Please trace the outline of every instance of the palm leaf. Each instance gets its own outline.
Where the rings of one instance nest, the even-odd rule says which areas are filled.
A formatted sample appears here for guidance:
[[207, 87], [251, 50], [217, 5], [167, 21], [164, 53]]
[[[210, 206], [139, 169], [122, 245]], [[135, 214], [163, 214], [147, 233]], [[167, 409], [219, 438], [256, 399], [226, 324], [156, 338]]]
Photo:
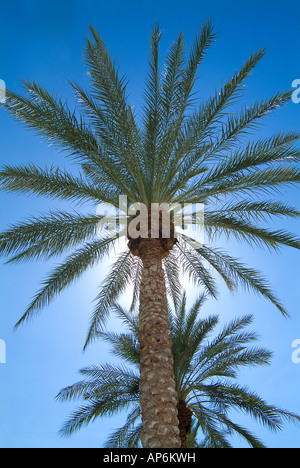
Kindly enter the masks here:
[[113, 241], [112, 237], [104, 240], [103, 239], [88, 243], [83, 247], [77, 250], [66, 259], [64, 263], [55, 268], [51, 274], [44, 280], [42, 289], [38, 292], [28, 307], [23, 315], [18, 321], [15, 326], [16, 328], [22, 323], [32, 317], [33, 314], [46, 305], [58, 294], [64, 289], [80, 277], [86, 270], [107, 253]]
[[[263, 448], [264, 444], [246, 428], [236, 424], [231, 416], [232, 411], [240, 411], [273, 431], [281, 431], [285, 422], [300, 423], [300, 417], [292, 413], [269, 404], [247, 387], [243, 387], [237, 384], [238, 373], [243, 367], [264, 366], [270, 363], [271, 354], [267, 349], [250, 346], [258, 339], [257, 334], [247, 329], [253, 321], [252, 315], [236, 318], [220, 328], [218, 316], [201, 317], [202, 308], [206, 298], [202, 293], [188, 310], [186, 293], [183, 293], [174, 311], [170, 310], [171, 332], [173, 347], [174, 370], [178, 400], [184, 400], [192, 412], [192, 432], [188, 438], [188, 447], [219, 448], [230, 448], [232, 435], [239, 435], [253, 448]], [[137, 314], [126, 311], [121, 305], [116, 303], [112, 308], [127, 330], [121, 333], [101, 331], [97, 336], [111, 345], [113, 354], [133, 364], [133, 370], [108, 364], [84, 368], [80, 371], [85, 379], [60, 391], [57, 399], [64, 401], [81, 399], [90, 405], [80, 406], [63, 427], [62, 433], [68, 435], [97, 418], [114, 414], [124, 409], [129, 411], [125, 424], [114, 431], [106, 440], [105, 447], [124, 448], [139, 447], [141, 430], [139, 399], [139, 377], [137, 372], [139, 365], [139, 356], [138, 335], [139, 331]]]
[[132, 280], [132, 267], [134, 260], [134, 258], [130, 251], [126, 251], [121, 254], [113, 264], [108, 275], [102, 284], [98, 295], [95, 300], [96, 304], [90, 320], [90, 325], [86, 341], [84, 347], [85, 350], [87, 346], [95, 337], [102, 328], [111, 308], [120, 294], [125, 291], [126, 288]]

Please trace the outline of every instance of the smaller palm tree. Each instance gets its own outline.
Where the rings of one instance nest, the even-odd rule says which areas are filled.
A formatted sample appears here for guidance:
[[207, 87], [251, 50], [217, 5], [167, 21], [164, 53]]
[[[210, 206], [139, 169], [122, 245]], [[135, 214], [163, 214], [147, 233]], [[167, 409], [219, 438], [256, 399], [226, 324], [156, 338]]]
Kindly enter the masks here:
[[[173, 345], [174, 369], [176, 383], [178, 416], [181, 444], [181, 448], [232, 448], [232, 436], [238, 434], [253, 448], [265, 448], [265, 444], [248, 430], [233, 421], [231, 415], [234, 409], [249, 415], [272, 430], [282, 430], [284, 421], [300, 422], [300, 416], [270, 405], [248, 388], [242, 387], [236, 383], [238, 371], [245, 366], [258, 366], [270, 364], [271, 354], [267, 349], [249, 346], [258, 339], [256, 334], [246, 330], [253, 318], [249, 315], [241, 318], [237, 318], [226, 326], [220, 328], [218, 317], [199, 318], [199, 312], [206, 299], [205, 295], [201, 295], [188, 311], [186, 295], [184, 293], [174, 313], [169, 309]], [[113, 415], [122, 410], [128, 410], [126, 423], [107, 439], [105, 446], [116, 448], [141, 448], [141, 411], [139, 401], [140, 394], [138, 369], [140, 358], [138, 335], [138, 316], [128, 312], [118, 304], [114, 304], [113, 309], [117, 316], [122, 319], [128, 329], [128, 333], [102, 332], [98, 335], [111, 344], [114, 355], [127, 361], [131, 366], [105, 364], [82, 369], [83, 380], [61, 390], [57, 396], [57, 400], [64, 401], [79, 399], [84, 401], [84, 405], [80, 406], [65, 423], [60, 432], [64, 436], [69, 436], [82, 427], [99, 418]], [[217, 332], [218, 325], [221, 330]]]

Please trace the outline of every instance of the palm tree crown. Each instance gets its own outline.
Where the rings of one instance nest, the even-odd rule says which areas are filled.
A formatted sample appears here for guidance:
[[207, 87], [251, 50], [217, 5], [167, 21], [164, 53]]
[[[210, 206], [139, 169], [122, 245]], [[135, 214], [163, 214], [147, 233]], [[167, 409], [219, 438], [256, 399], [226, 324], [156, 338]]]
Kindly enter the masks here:
[[[276, 216], [295, 217], [299, 215], [297, 210], [274, 198], [273, 190], [299, 182], [299, 150], [295, 145], [300, 136], [296, 132], [280, 133], [266, 139], [249, 139], [249, 133], [264, 116], [288, 102], [291, 92], [281, 92], [234, 113], [226, 112], [230, 105], [236, 103], [245, 80], [264, 55], [264, 49], [254, 52], [238, 71], [210, 98], [196, 106], [193, 91], [198, 67], [215, 38], [211, 23], [206, 21], [187, 54], [183, 33], [171, 44], [162, 74], [159, 62], [159, 44], [161, 35], [158, 25], [154, 26], [151, 37], [151, 49], [143, 112], [140, 126], [132, 108], [128, 103], [126, 78], [122, 76], [98, 33], [91, 27], [92, 40], [88, 38], [85, 44], [85, 56], [91, 87], [89, 93], [75, 83], [70, 83], [80, 105], [79, 109], [71, 110], [66, 102], [52, 95], [35, 82], [24, 81], [27, 95], [22, 96], [8, 90], [5, 108], [19, 120], [42, 135], [58, 149], [63, 150], [79, 163], [80, 175], [75, 175], [59, 167], [42, 168], [32, 164], [3, 167], [0, 172], [1, 190], [39, 195], [54, 198], [97, 205], [103, 203], [119, 208], [119, 195], [126, 196], [128, 205], [132, 203], [204, 204], [206, 243], [196, 248], [191, 247], [188, 236], [183, 234], [176, 239], [177, 243], [163, 260], [168, 291], [176, 303], [182, 291], [179, 279], [180, 268], [215, 297], [217, 292], [214, 278], [208, 265], [221, 276], [231, 290], [241, 284], [267, 297], [282, 313], [286, 311], [259, 272], [244, 265], [226, 252], [211, 245], [216, 235], [223, 234], [257, 245], [275, 249], [284, 244], [299, 249], [299, 241], [284, 230], [272, 231], [259, 225], [259, 221]], [[26, 259], [49, 258], [67, 254], [63, 262], [51, 272], [17, 324], [24, 322], [82, 274], [85, 270], [103, 259], [126, 230], [120, 228], [112, 234], [107, 230], [98, 231], [97, 227], [103, 216], [96, 213], [56, 211], [12, 226], [0, 235], [0, 252], [14, 262]], [[138, 297], [142, 265], [138, 253], [132, 248], [121, 253], [101, 286], [91, 320], [87, 343], [93, 338], [106, 317], [111, 305], [131, 281], [134, 285], [134, 301]], [[131, 217], [127, 213], [126, 224]]]
[[[268, 365], [272, 356], [268, 350], [252, 346], [257, 339], [256, 334], [247, 330], [253, 319], [253, 316], [243, 316], [220, 328], [218, 316], [199, 317], [205, 298], [202, 294], [188, 310], [185, 293], [175, 313], [170, 310], [170, 321], [173, 346], [174, 370], [178, 404], [179, 424], [182, 447], [215, 448], [232, 448], [232, 436], [239, 434], [252, 448], [261, 448], [265, 445], [246, 428], [234, 422], [232, 415], [233, 410], [237, 410], [255, 419], [271, 430], [283, 430], [284, 420], [300, 423], [300, 417], [292, 413], [285, 411], [267, 403], [250, 389], [237, 384], [238, 373], [243, 367]], [[139, 397], [139, 371], [138, 316], [125, 310], [120, 304], [115, 304], [113, 310], [122, 320], [128, 331], [120, 333], [112, 332], [101, 332], [98, 336], [110, 344], [114, 355], [130, 364], [129, 366], [108, 364], [96, 365], [80, 370], [83, 380], [61, 390], [57, 396], [59, 401], [82, 400], [84, 404], [78, 408], [65, 423], [61, 430], [62, 436], [69, 436], [96, 419], [114, 415], [123, 410], [128, 411], [126, 423], [109, 436], [106, 442], [106, 447], [140, 447], [140, 435], [141, 431]]]

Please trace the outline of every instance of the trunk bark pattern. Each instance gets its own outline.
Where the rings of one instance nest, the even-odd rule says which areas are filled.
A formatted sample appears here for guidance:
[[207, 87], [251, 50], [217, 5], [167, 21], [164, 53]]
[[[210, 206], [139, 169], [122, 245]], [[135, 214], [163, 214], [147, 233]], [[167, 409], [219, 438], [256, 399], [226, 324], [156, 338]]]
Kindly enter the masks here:
[[180, 447], [179, 427], [176, 392], [173, 367], [173, 361], [167, 304], [167, 297], [164, 273], [162, 265], [162, 258], [166, 255], [159, 239], [143, 239], [139, 247], [139, 255], [143, 263], [142, 281], [140, 291], [140, 310], [139, 337], [141, 358], [140, 359], [140, 380], [142, 419], [143, 429], [141, 439], [144, 448], [169, 448]]
[[180, 400], [177, 406], [178, 410], [179, 428], [180, 432], [181, 448], [187, 448], [187, 434], [191, 432], [192, 418], [192, 411], [187, 406], [185, 401], [184, 400]]

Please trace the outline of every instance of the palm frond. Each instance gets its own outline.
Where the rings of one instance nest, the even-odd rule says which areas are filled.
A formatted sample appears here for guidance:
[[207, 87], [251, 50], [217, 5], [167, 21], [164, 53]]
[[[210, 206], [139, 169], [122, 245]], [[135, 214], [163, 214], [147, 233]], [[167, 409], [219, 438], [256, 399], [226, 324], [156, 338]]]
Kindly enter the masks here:
[[164, 270], [165, 274], [167, 291], [169, 296], [170, 297], [175, 308], [177, 308], [179, 304], [182, 293], [182, 288], [180, 280], [180, 265], [178, 257], [178, 253], [173, 249], [167, 257], [163, 261]]
[[236, 408], [250, 414], [262, 424], [267, 426], [271, 430], [276, 431], [282, 429], [282, 422], [280, 416], [275, 407], [267, 404], [266, 402], [253, 392], [247, 388], [243, 388], [236, 384], [230, 384], [223, 386], [219, 384], [214, 385], [209, 385], [205, 390], [207, 395], [211, 396], [212, 400], [218, 402], [218, 397], [222, 392], [222, 399], [225, 404], [230, 404], [231, 408]]
[[133, 310], [128, 311], [118, 303], [117, 302], [113, 304], [111, 308], [113, 313], [117, 316], [131, 333], [136, 336], [138, 335], [139, 326], [138, 321], [138, 317], [136, 313], [135, 314]]
[[229, 115], [225, 124], [221, 126], [221, 134], [208, 153], [204, 156], [203, 160], [218, 156], [220, 152], [228, 148], [228, 145], [237, 142], [243, 134], [247, 134], [251, 130], [256, 128], [261, 118], [262, 118], [278, 108], [286, 104], [290, 100], [292, 92], [291, 90], [277, 93], [268, 99], [263, 99], [254, 103], [254, 104], [241, 110], [235, 115]]
[[8, 230], [1, 233], [0, 238], [0, 254], [7, 256], [14, 254], [18, 254], [11, 260], [19, 260], [31, 258], [38, 258], [41, 256], [48, 258], [54, 256], [60, 255], [66, 250], [76, 247], [84, 242], [93, 240], [97, 233], [97, 224], [101, 220], [101, 216], [93, 215], [84, 215], [77, 213], [69, 213], [61, 211], [57, 211], [48, 215], [30, 219], [26, 222], [11, 226]]
[[23, 121], [27, 126], [36, 130], [43, 135], [52, 143], [57, 145], [58, 149], [69, 150], [73, 156], [85, 158], [88, 155], [92, 160], [96, 160], [100, 150], [97, 140], [91, 131], [84, 123], [82, 119], [78, 120], [74, 111], [72, 112], [60, 98], [55, 99], [50, 93], [35, 82], [24, 81], [24, 85], [29, 98], [24, 97], [8, 90], [5, 106], [9, 112], [13, 114], [17, 119]]
[[77, 177], [63, 170], [54, 167], [42, 169], [35, 165], [31, 164], [26, 166], [6, 166], [1, 169], [0, 174], [0, 186], [2, 190], [6, 190], [12, 192], [26, 193], [47, 196], [53, 198], [90, 202], [94, 204], [102, 202], [117, 204], [119, 192], [106, 186], [105, 192], [102, 187], [98, 187], [84, 181], [82, 177]]
[[104, 323], [110, 311], [111, 306], [114, 304], [118, 297], [132, 281], [132, 266], [134, 261], [134, 257], [128, 249], [118, 257], [111, 267], [110, 271], [101, 286], [100, 291], [95, 300], [96, 304], [90, 320], [90, 325], [86, 341], [84, 347], [85, 350], [87, 346], [96, 336], [98, 332], [102, 329]]
[[[15, 117], [40, 133], [58, 149], [68, 151], [71, 156], [83, 163], [92, 163], [97, 167], [97, 171], [105, 178], [107, 182], [118, 188], [122, 187], [122, 191], [131, 199], [134, 188], [131, 177], [130, 182], [118, 165], [104, 152], [95, 135], [81, 117], [77, 119], [76, 112], [69, 109], [66, 102], [63, 102], [60, 98], [56, 98], [38, 84], [34, 82], [25, 81], [25, 86], [28, 92], [29, 98], [19, 95], [8, 90], [5, 106]], [[127, 189], [130, 184], [131, 190]]]
[[[174, 371], [178, 400], [184, 400], [192, 412], [192, 434], [188, 441], [189, 447], [218, 448], [230, 448], [232, 435], [239, 435], [253, 448], [263, 448], [264, 444], [247, 429], [234, 422], [231, 416], [232, 411], [239, 411], [251, 417], [272, 431], [282, 431], [284, 422], [300, 423], [300, 416], [269, 404], [247, 387], [242, 387], [237, 384], [238, 371], [245, 366], [261, 366], [270, 364], [271, 353], [267, 349], [250, 346], [253, 342], [258, 340], [257, 334], [247, 329], [253, 321], [253, 315], [248, 315], [236, 318], [220, 328], [217, 315], [201, 318], [200, 313], [206, 298], [202, 293], [188, 310], [186, 293], [183, 293], [173, 313], [170, 308], [170, 327], [173, 345]], [[60, 391], [57, 398], [62, 401], [81, 399], [91, 404], [79, 408], [67, 422], [62, 431], [68, 435], [96, 418], [110, 415], [122, 409], [128, 409], [129, 413], [125, 424], [113, 432], [106, 441], [105, 447], [139, 447], [141, 432], [139, 398], [139, 356], [137, 315], [132, 314], [116, 303], [112, 307], [125, 326], [129, 329], [129, 333], [101, 332], [97, 336], [107, 341], [112, 347], [113, 353], [133, 364], [133, 370], [108, 364], [83, 368], [80, 372], [85, 379]]]
[[105, 332], [101, 331], [97, 333], [97, 337], [107, 342], [111, 345], [112, 354], [119, 358], [121, 358], [133, 364], [139, 365], [140, 357], [139, 349], [139, 345], [136, 337], [131, 334], [125, 333], [121, 333]]
[[233, 236], [240, 241], [242, 240], [247, 242], [251, 245], [270, 248], [276, 250], [282, 245], [286, 245], [298, 249], [300, 248], [300, 241], [293, 235], [283, 230], [271, 231], [254, 225], [249, 221], [238, 218], [232, 214], [227, 215], [222, 212], [214, 213], [206, 211], [205, 216], [205, 226], [210, 238], [214, 239], [217, 233], [221, 233], [225, 234], [226, 238]]
[[144, 203], [148, 203], [145, 191], [145, 183], [141, 166], [137, 153], [137, 147], [139, 146], [140, 136], [131, 108], [127, 103], [126, 86], [126, 76], [120, 77], [116, 65], [112, 59], [100, 35], [90, 25], [90, 29], [94, 40], [92, 43], [88, 37], [86, 41], [85, 53], [93, 88], [93, 95], [101, 104], [104, 109], [104, 112], [110, 121], [115, 133], [114, 142], [121, 141], [123, 146], [122, 155], [122, 160], [131, 176]]
[[284, 316], [288, 316], [288, 313], [271, 289], [266, 279], [262, 276], [260, 272], [243, 264], [240, 260], [234, 258], [217, 248], [211, 248], [205, 245], [195, 251], [202, 257], [210, 263], [227, 283], [228, 283], [227, 277], [231, 282], [231, 284], [240, 285], [265, 297], [273, 303]]
[[16, 328], [29, 319], [39, 310], [44, 306], [50, 303], [50, 301], [64, 289], [80, 277], [83, 273], [108, 252], [114, 239], [110, 237], [107, 239], [100, 239], [87, 244], [73, 253], [60, 265], [53, 270], [48, 277], [44, 280], [42, 289], [38, 292], [22, 316], [15, 325]]
[[300, 178], [298, 167], [289, 167], [277, 165], [276, 167], [269, 168], [256, 171], [249, 171], [245, 173], [238, 173], [233, 177], [225, 177], [218, 182], [206, 187], [199, 181], [193, 182], [185, 192], [180, 193], [174, 197], [173, 203], [201, 203], [205, 202], [208, 203], [213, 199], [218, 199], [225, 196], [234, 195], [235, 197], [251, 193], [252, 197], [256, 194], [268, 194], [289, 185], [294, 185], [299, 182]]
[[159, 44], [161, 37], [161, 32], [158, 24], [155, 24], [152, 29], [150, 41], [150, 46], [149, 69], [144, 94], [144, 99], [145, 103], [143, 107], [143, 114], [142, 119], [143, 125], [144, 145], [143, 143], [144, 150], [141, 155], [147, 173], [149, 178], [148, 195], [150, 201], [154, 188], [157, 161], [157, 157], [162, 131], [161, 104], [161, 85], [159, 63]]
[[140, 407], [136, 406], [129, 414], [126, 421], [125, 425], [113, 432], [108, 438], [105, 443], [105, 447], [114, 448], [121, 448], [125, 447], [128, 448], [136, 448], [140, 447], [140, 439], [142, 428], [142, 424], [135, 425], [137, 419], [139, 419], [141, 415]]
[[61, 435], [65, 436], [69, 436], [82, 427], [87, 425], [99, 417], [109, 416], [125, 409], [138, 402], [139, 394], [138, 379], [135, 373], [131, 370], [127, 368], [114, 366], [106, 364], [102, 366], [94, 366], [87, 368], [81, 369], [80, 373], [86, 377], [86, 380], [78, 382], [70, 387], [66, 387], [59, 392], [56, 398], [60, 401], [69, 401], [79, 398], [83, 398], [88, 404], [80, 406], [72, 414], [60, 430]]
[[[178, 143], [178, 147], [175, 153], [175, 157], [171, 159], [168, 174], [168, 181], [171, 185], [171, 193], [173, 192], [172, 185], [172, 180], [175, 176], [176, 187], [178, 183], [185, 179], [186, 175], [203, 154], [201, 150], [207, 146], [203, 143], [215, 132], [215, 125], [219, 123], [225, 109], [231, 105], [238, 97], [245, 80], [264, 55], [264, 50], [261, 49], [250, 56], [246, 63], [241, 67], [240, 71], [235, 73], [216, 93], [203, 104], [199, 108], [187, 121], [184, 126]], [[208, 149], [212, 146], [208, 144]]]
[[214, 167], [202, 177], [202, 184], [212, 183], [220, 179], [239, 172], [262, 165], [269, 165], [274, 162], [279, 163], [283, 162], [292, 163], [299, 161], [299, 149], [293, 146], [299, 139], [299, 134], [295, 132], [289, 132], [285, 133], [281, 132], [268, 139], [260, 139], [254, 142], [249, 142], [243, 149], [239, 149], [228, 155], [227, 154], [218, 165]]
[[240, 436], [248, 443], [251, 448], [267, 448], [262, 442], [262, 441], [255, 436], [248, 430], [241, 426], [235, 423], [227, 417], [224, 415], [219, 414], [218, 416], [220, 421], [227, 429], [230, 433], [235, 433]]
[[[244, 201], [227, 203], [223, 204], [216, 212], [222, 212], [222, 213], [230, 216], [232, 214], [239, 217], [243, 220], [249, 221], [254, 220], [260, 221], [258, 220], [266, 221], [274, 216], [296, 218], [300, 216], [300, 212], [296, 209], [288, 204], [271, 200], [257, 201], [249, 201], [248, 200]], [[212, 211], [213, 214], [216, 213]]]
[[199, 427], [201, 427], [204, 434], [206, 442], [203, 446], [203, 448], [233, 448], [228, 439], [229, 433], [222, 428], [219, 424], [215, 414], [208, 409], [200, 405], [193, 408], [193, 413], [195, 417], [199, 423]]
[[[176, 142], [181, 132], [182, 126], [185, 119], [187, 110], [192, 103], [191, 95], [196, 79], [197, 70], [204, 57], [207, 50], [211, 45], [215, 38], [211, 21], [208, 20], [203, 24], [200, 32], [196, 34], [189, 55], [185, 68], [180, 72], [181, 78], [178, 88], [178, 100], [176, 120], [166, 129], [161, 150], [159, 154], [153, 201], [160, 201], [160, 192], [162, 192], [162, 182], [167, 169], [172, 152], [176, 146]], [[181, 57], [182, 39], [180, 34], [177, 43], [177, 51], [180, 51], [179, 57]]]
[[204, 286], [208, 293], [215, 297], [217, 296], [216, 284], [208, 269], [204, 267], [203, 263], [195, 253], [195, 251], [189, 247], [187, 243], [179, 242], [176, 245], [176, 249], [178, 249], [180, 261], [184, 274], [188, 274], [191, 279], [197, 284]]

